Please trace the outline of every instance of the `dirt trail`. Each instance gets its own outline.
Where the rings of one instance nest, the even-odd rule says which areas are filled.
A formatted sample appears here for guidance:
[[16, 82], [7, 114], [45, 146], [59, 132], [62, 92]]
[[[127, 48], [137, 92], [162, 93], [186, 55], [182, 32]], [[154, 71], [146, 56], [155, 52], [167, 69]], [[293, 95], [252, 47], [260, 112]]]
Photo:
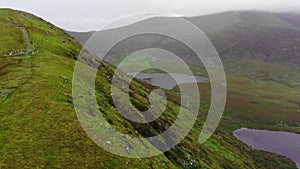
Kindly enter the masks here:
[[13, 27], [18, 29], [21, 30], [26, 40], [27, 46], [26, 52], [25, 54], [26, 56], [30, 56], [30, 55], [33, 51], [32, 41], [31, 41], [28, 31], [27, 32], [26, 28], [17, 26], [12, 23], [9, 23], [9, 25], [13, 26]]
[[26, 53], [24, 54], [29, 55], [30, 55], [31, 52], [32, 54], [32, 47], [33, 49], [32, 44], [32, 42], [30, 38], [29, 34], [25, 28], [21, 27], [16, 27], [19, 29], [23, 32], [25, 38], [27, 43], [27, 46]]
[[[9, 23], [9, 25], [17, 29], [21, 30], [26, 40], [27, 46], [26, 52], [23, 55], [29, 58], [28, 66], [26, 66], [26, 67], [31, 69], [31, 73], [30, 77], [29, 77], [23, 81], [17, 86], [16, 86], [12, 89], [4, 89], [4, 94], [6, 94], [6, 97], [4, 99], [0, 97], [0, 105], [1, 105], [21, 86], [25, 84], [26, 84], [33, 74], [32, 66], [32, 62], [33, 56], [32, 58], [33, 52], [33, 47], [32, 42], [29, 35], [28, 30], [27, 32], [26, 28], [17, 26], [11, 23]], [[2, 93], [3, 95], [3, 89], [1, 90], [0, 88], [0, 94]]]

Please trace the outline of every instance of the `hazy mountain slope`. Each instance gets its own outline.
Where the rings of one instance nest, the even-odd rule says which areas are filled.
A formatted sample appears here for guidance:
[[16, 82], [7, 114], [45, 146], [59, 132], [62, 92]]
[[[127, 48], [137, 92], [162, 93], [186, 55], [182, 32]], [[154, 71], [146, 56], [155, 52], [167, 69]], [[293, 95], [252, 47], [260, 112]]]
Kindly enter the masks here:
[[187, 18], [185, 18], [189, 20], [207, 34], [209, 35], [217, 33], [225, 29], [229, 29], [232, 26], [240, 24], [244, 22], [248, 23], [249, 24], [273, 27], [292, 29], [297, 30], [298, 28], [283, 20], [279, 17], [282, 14], [270, 13], [255, 11], [235, 11], [233, 12], [227, 12], [209, 15]]
[[[240, 11], [236, 12], [229, 12], [198, 17], [186, 18], [201, 29], [210, 39], [219, 53], [224, 63], [238, 59], [257, 59], [269, 62], [284, 64], [300, 64], [299, 53], [300, 29], [297, 25], [296, 19], [297, 21], [299, 15], [291, 16], [287, 14], [278, 14], [259, 12], [247, 12]], [[193, 63], [195, 59], [192, 52], [178, 42], [172, 39], [164, 37], [155, 37], [146, 39], [142, 37], [137, 36], [126, 40], [112, 51], [106, 59], [111, 61], [123, 57], [124, 53], [129, 52], [126, 46], [130, 46], [130, 50], [134, 51], [145, 47], [160, 47], [171, 51], [183, 57], [188, 62]], [[169, 20], [174, 20], [174, 18], [164, 18], [158, 17], [144, 20], [131, 25], [115, 29], [102, 31], [101, 35], [105, 37], [114, 36], [123, 32], [134, 29], [139, 30], [139, 29], [155, 27], [159, 29], [167, 29], [161, 24], [152, 24], [154, 20], [163, 23]], [[80, 33], [72, 34], [82, 45], [88, 38], [85, 35], [83, 40]]]
[[89, 37], [93, 35], [94, 32], [95, 34], [95, 31], [87, 32], [73, 32], [65, 30], [65, 32], [69, 34], [70, 36], [75, 37], [76, 37], [76, 40], [82, 44], [84, 44]]
[[[0, 23], [1, 45], [3, 49], [0, 57], [0, 77], [1, 81], [0, 90], [1, 97], [0, 108], [0, 168], [132, 168], [243, 168], [295, 168], [295, 164], [285, 158], [268, 153], [252, 150], [234, 138], [231, 134], [227, 134], [220, 130], [204, 145], [197, 144], [198, 135], [201, 128], [201, 118], [186, 139], [174, 149], [160, 156], [146, 159], [129, 159], [116, 156], [104, 151], [90, 140], [82, 129], [77, 119], [72, 103], [71, 84], [75, 59], [81, 47], [76, 41], [61, 30], [37, 17], [27, 13], [5, 9], [0, 9]], [[140, 137], [146, 134], [157, 134], [171, 124], [178, 108], [177, 104], [170, 101], [165, 115], [156, 122], [145, 125], [138, 124], [128, 121], [121, 117], [113, 105], [110, 94], [110, 81], [114, 68], [103, 62], [104, 66], [97, 72], [96, 87], [97, 99], [101, 108], [108, 121], [122, 132], [133, 134]], [[150, 91], [145, 87], [148, 85], [135, 82], [132, 85], [132, 101], [137, 107], [144, 108], [148, 106], [146, 97]], [[32, 48], [28, 55], [19, 53], [20, 49], [26, 50], [32, 44]], [[208, 104], [205, 104], [201, 111], [207, 111]]]
[[279, 14], [277, 15], [279, 19], [280, 19], [285, 22], [297, 27], [298, 28], [300, 28], [300, 22], [299, 20], [300, 14], [298, 13], [299, 14], [295, 13], [281, 13], [283, 14]]
[[[294, 64], [298, 65], [300, 63], [299, 58], [299, 43], [300, 33], [298, 28], [279, 19], [276, 14], [263, 13], [257, 12], [238, 12], [237, 14], [240, 21], [216, 32], [211, 33], [207, 33], [212, 42], [216, 47], [224, 63], [236, 60], [247, 59], [253, 59], [282, 64]], [[218, 24], [223, 24], [216, 20], [212, 20], [213, 23]], [[196, 23], [196, 25], [202, 28], [203, 23]], [[192, 22], [197, 19], [192, 18]], [[224, 22], [230, 22], [229, 20]]]

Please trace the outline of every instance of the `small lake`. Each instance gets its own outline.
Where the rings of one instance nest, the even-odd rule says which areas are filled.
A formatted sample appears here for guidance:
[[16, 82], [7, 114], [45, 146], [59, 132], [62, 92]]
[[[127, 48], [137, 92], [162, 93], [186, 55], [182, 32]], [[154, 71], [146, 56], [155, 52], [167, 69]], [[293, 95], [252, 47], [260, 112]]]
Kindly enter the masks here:
[[234, 136], [248, 145], [255, 149], [260, 150], [266, 151], [274, 153], [285, 156], [291, 159], [296, 163], [298, 168], [300, 169], [300, 134], [296, 134], [288, 132], [271, 131], [263, 130], [256, 130], [243, 128], [233, 132]]
[[177, 85], [187, 83], [192, 83], [196, 81], [197, 83], [210, 81], [209, 80], [209, 79], [204, 77], [198, 76], [193, 76], [184, 74], [170, 73], [146, 73], [143, 72], [139, 73], [129, 73], [126, 75], [133, 77], [133, 76], [138, 79], [143, 80], [155, 86], [158, 86], [165, 89], [171, 89]]

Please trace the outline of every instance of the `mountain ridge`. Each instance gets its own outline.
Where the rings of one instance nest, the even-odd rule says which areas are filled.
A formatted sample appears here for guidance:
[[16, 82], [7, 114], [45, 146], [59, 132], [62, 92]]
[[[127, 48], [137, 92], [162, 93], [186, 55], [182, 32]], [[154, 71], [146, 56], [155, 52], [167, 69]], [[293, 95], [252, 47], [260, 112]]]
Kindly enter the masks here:
[[[252, 58], [258, 56], [256, 59], [261, 59], [268, 62], [283, 63], [290, 65], [299, 65], [300, 61], [297, 56], [300, 50], [298, 46], [300, 37], [300, 28], [299, 28], [279, 18], [288, 15], [284, 14], [257, 12], [244, 12], [229, 12], [189, 18], [185, 18], [198, 27], [206, 34], [216, 48], [220, 55], [223, 62], [225, 63], [232, 60], [240, 59], [250, 53]], [[172, 51], [176, 54], [184, 58], [187, 57], [186, 61], [194, 61], [195, 59], [192, 52], [176, 43], [175, 41], [165, 38], [174, 48], [159, 43], [165, 40], [161, 38], [147, 39], [147, 43], [142, 37], [138, 38], [132, 38], [120, 45], [124, 48], [127, 46], [134, 46], [135, 50], [142, 48], [146, 45], [150, 48], [159, 45], [164, 48]], [[110, 36], [114, 36], [122, 32], [132, 29], [138, 30], [154, 26], [159, 29], [164, 29], [158, 25], [153, 25], [151, 20], [158, 20], [163, 23], [166, 20], [173, 19], [175, 18], [159, 17], [154, 17], [124, 27], [101, 31], [96, 33], [106, 38]], [[116, 60], [120, 59], [121, 52], [126, 53], [130, 53], [130, 51], [123, 50], [121, 46], [118, 50], [116, 46], [112, 52], [111, 56], [107, 57], [108, 61]], [[76, 39], [82, 44], [93, 34], [89, 34], [85, 34], [84, 38]], [[300, 15], [293, 15], [294, 17], [288, 16], [289, 20], [296, 20]], [[273, 52], [281, 52], [281, 56]], [[77, 33], [77, 36], [73, 34], [75, 38], [81, 33]], [[284, 57], [290, 57], [287, 59]]]

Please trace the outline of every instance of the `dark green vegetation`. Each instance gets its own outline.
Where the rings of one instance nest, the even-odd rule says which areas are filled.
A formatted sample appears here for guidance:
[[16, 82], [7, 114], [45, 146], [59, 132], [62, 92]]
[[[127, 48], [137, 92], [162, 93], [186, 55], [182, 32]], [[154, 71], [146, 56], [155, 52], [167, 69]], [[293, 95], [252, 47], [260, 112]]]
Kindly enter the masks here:
[[[129, 159], [113, 155], [101, 149], [88, 138], [78, 122], [72, 103], [72, 75], [76, 57], [82, 47], [75, 40], [66, 34], [60, 29], [28, 13], [4, 9], [0, 9], [0, 16], [1, 51], [0, 64], [0, 168], [214, 168], [295, 168], [295, 164], [285, 158], [269, 153], [254, 151], [233, 137], [230, 131], [255, 116], [248, 111], [244, 112], [242, 108], [246, 109], [248, 105], [263, 105], [269, 103], [264, 101], [269, 100], [279, 105], [271, 107], [278, 110], [278, 115], [289, 117], [277, 107], [283, 105], [287, 106], [295, 104], [293, 99], [285, 105], [279, 100], [275, 100], [269, 85], [278, 85], [278, 91], [284, 84], [266, 81], [259, 75], [256, 81], [243, 80], [238, 83], [232, 83], [239, 78], [233, 75], [230, 85], [242, 88], [246, 88], [245, 84], [256, 84], [261, 86], [261, 90], [255, 88], [247, 89], [244, 95], [238, 94], [233, 96], [241, 96], [245, 101], [244, 107], [240, 108], [231, 107], [237, 98], [229, 98], [230, 107], [226, 110], [225, 118], [215, 135], [203, 145], [199, 145], [197, 141], [202, 122], [205, 117], [203, 114], [207, 111], [209, 106], [208, 101], [204, 101], [199, 118], [196, 125], [184, 141], [174, 149], [162, 155], [146, 159]], [[122, 132], [140, 136], [145, 136], [159, 133], [172, 123], [178, 110], [176, 91], [168, 91], [169, 100], [167, 113], [155, 122], [147, 125], [138, 124], [126, 120], [120, 116], [114, 107], [110, 95], [110, 78], [113, 72], [114, 68], [105, 62], [103, 67], [99, 69], [96, 81], [97, 97], [101, 110], [109, 122]], [[133, 82], [131, 88], [132, 92], [131, 97], [133, 104], [140, 109], [147, 109], [147, 95], [152, 87], [142, 82]], [[269, 94], [261, 101], [254, 98], [255, 93], [263, 91], [268, 88]], [[32, 51], [28, 54], [12, 55], [8, 53], [15, 51], [26, 50], [32, 43]], [[290, 98], [295, 89], [291, 87], [286, 87], [290, 93], [286, 93], [285, 97]], [[295, 77], [295, 81], [290, 81], [291, 85], [298, 84]], [[26, 39], [26, 32], [28, 33], [30, 40]], [[249, 100], [248, 95], [253, 96], [253, 100]], [[257, 107], [250, 110], [254, 111], [260, 109]], [[275, 77], [281, 80], [276, 73]], [[204, 84], [203, 89], [208, 85]]]

